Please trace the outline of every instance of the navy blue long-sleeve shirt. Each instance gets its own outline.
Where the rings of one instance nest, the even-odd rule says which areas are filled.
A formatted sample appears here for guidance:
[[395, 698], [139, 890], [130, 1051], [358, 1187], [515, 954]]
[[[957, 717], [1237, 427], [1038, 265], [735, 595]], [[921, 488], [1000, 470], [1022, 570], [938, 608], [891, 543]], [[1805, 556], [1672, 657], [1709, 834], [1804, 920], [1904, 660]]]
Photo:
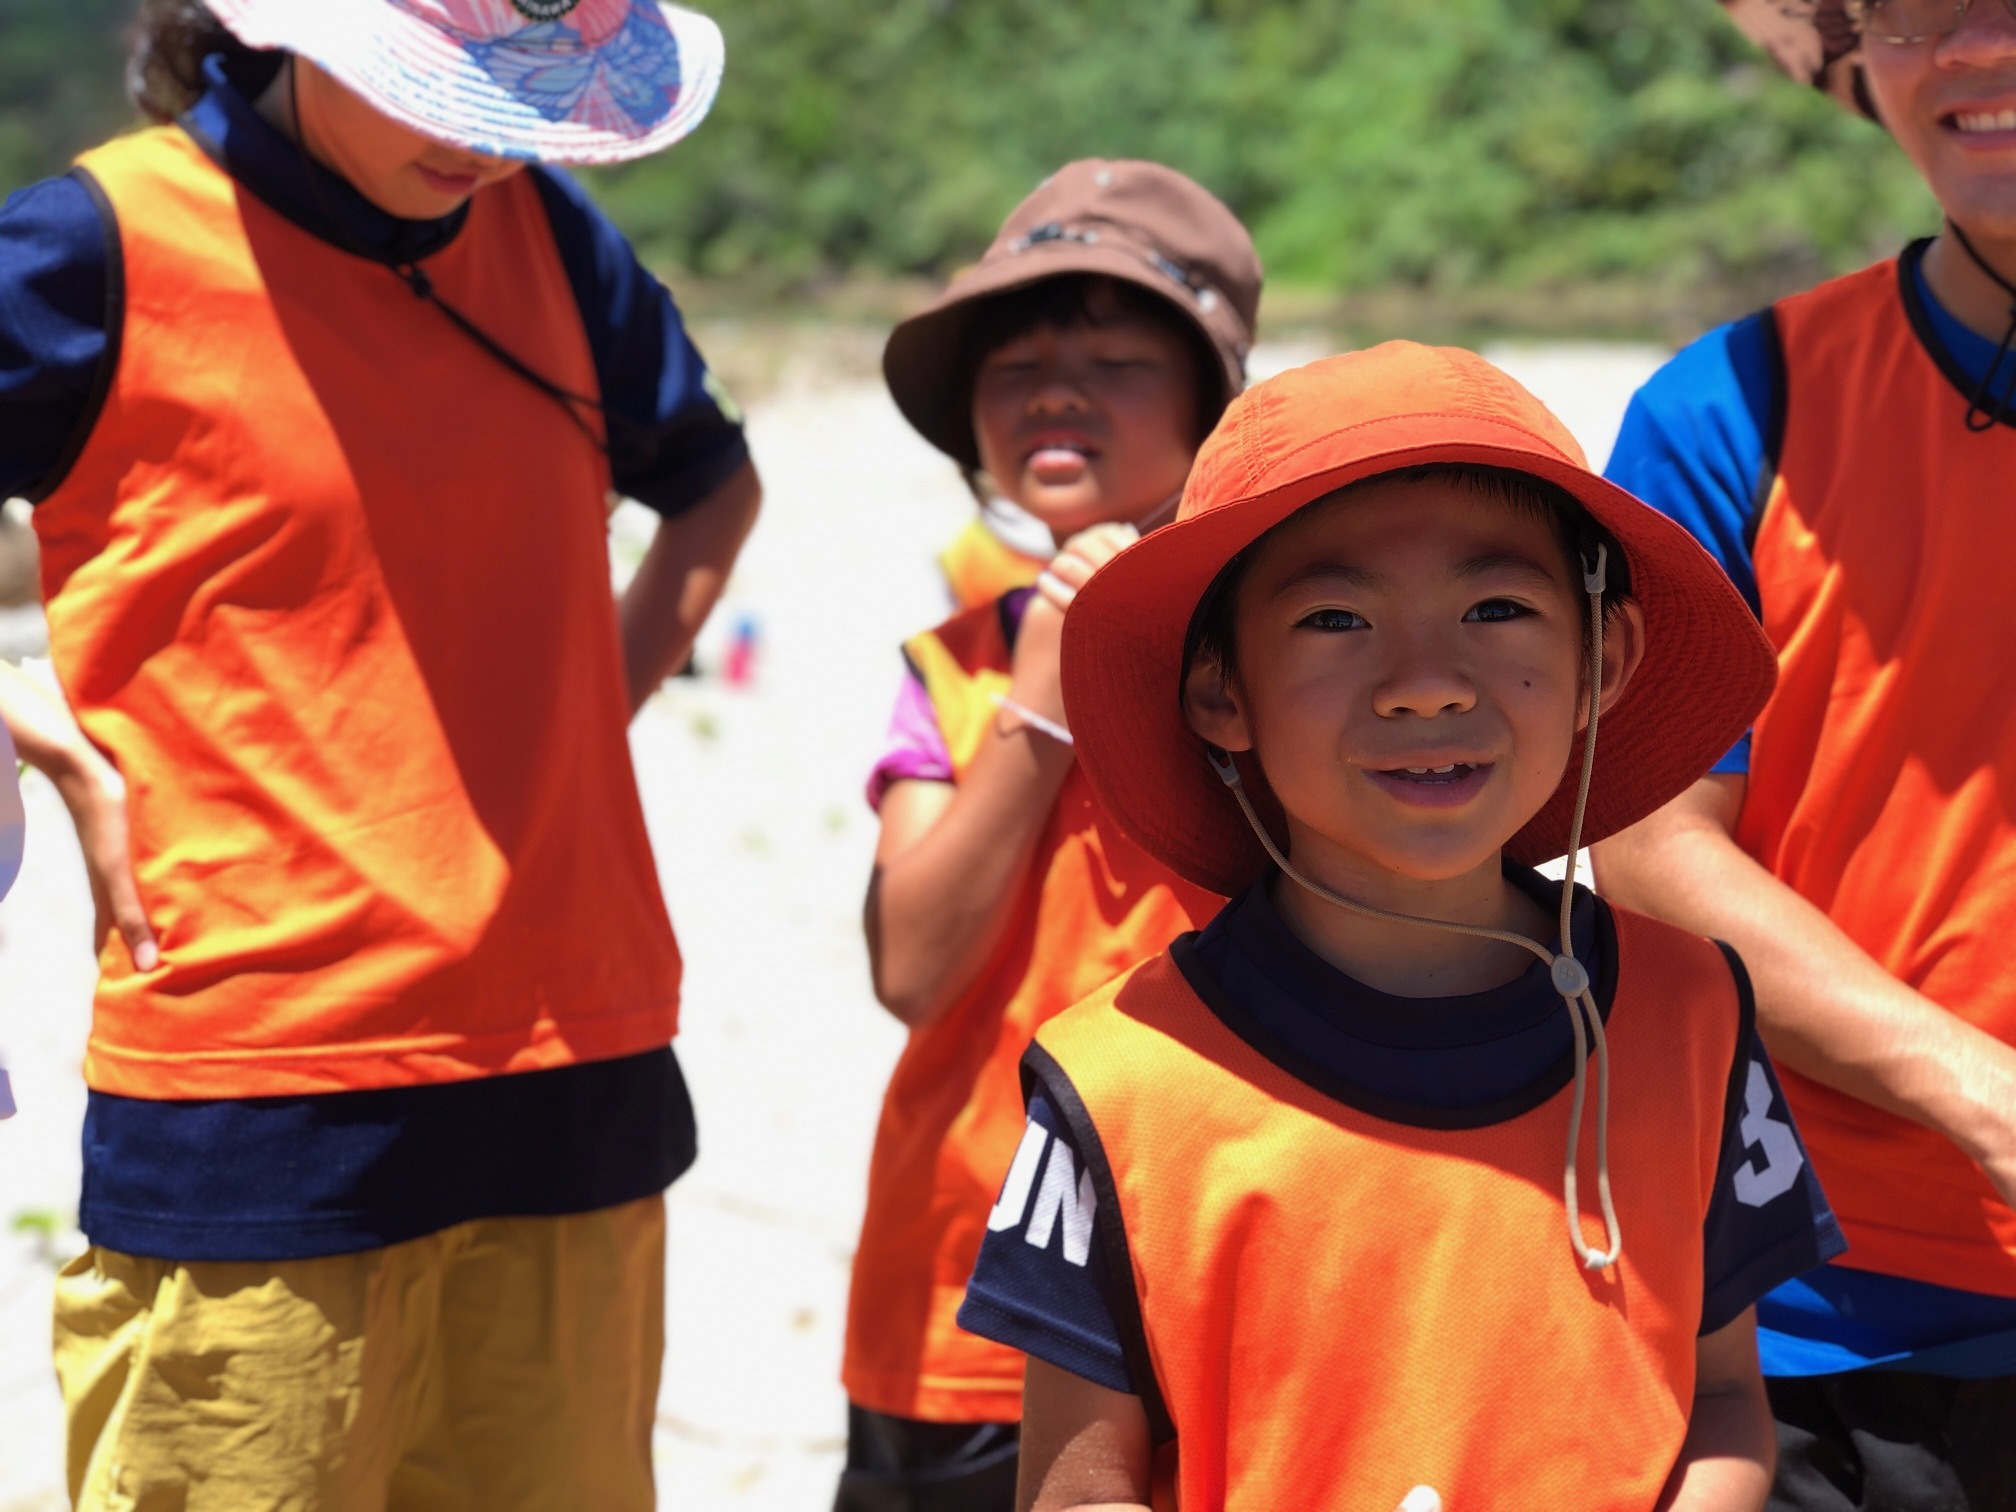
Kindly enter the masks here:
[[[176, 1260], [281, 1260], [377, 1248], [480, 1217], [585, 1212], [658, 1193], [692, 1162], [696, 1141], [691, 1100], [670, 1046], [614, 1060], [459, 1083], [296, 1097], [161, 1102], [92, 1092], [87, 1106], [80, 1224], [92, 1242], [114, 1250]], [[671, 517], [701, 502], [748, 459], [740, 421], [688, 336], [671, 297], [577, 187], [556, 172], [532, 168], [596, 367], [616, 489]], [[80, 179], [68, 176], [25, 187], [0, 206], [0, 496], [46, 497], [88, 434], [118, 351], [117, 232]], [[466, 215], [411, 222], [385, 214], [262, 119], [215, 58], [205, 68], [210, 90], [180, 123], [247, 191], [325, 240], [393, 262], [424, 260], [454, 242]]]

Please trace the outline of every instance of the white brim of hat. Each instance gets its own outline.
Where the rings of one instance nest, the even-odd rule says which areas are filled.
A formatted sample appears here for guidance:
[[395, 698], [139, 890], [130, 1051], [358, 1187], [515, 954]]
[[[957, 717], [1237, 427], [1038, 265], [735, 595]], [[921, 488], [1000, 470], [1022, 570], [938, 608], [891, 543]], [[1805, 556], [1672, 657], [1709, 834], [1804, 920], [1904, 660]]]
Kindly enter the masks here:
[[[677, 83], [661, 111], [639, 120], [604, 94], [562, 116], [556, 97], [539, 104], [536, 83], [556, 71], [539, 68], [536, 56], [512, 59], [502, 47], [497, 68], [487, 68], [447, 31], [390, 0], [206, 0], [208, 7], [237, 38], [254, 49], [283, 49], [307, 58], [394, 121], [450, 145], [506, 159], [575, 164], [614, 163], [643, 157], [673, 144], [697, 127], [712, 105], [721, 80], [726, 52], [718, 25], [705, 15], [668, 4], [639, 3], [625, 32], [585, 54], [611, 54], [619, 40], [653, 47], [663, 41], [676, 48]], [[625, 73], [617, 58], [603, 58], [614, 74]], [[506, 82], [515, 68], [520, 88]]]

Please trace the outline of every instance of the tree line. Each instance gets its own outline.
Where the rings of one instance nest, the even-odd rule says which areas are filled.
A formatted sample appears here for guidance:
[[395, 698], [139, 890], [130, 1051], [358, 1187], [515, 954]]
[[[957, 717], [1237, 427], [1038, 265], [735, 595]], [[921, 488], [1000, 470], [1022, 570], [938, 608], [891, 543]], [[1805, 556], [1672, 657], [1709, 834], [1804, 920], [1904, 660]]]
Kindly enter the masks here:
[[[852, 273], [936, 275], [977, 255], [1006, 210], [1050, 168], [1076, 155], [1151, 156], [1183, 169], [1218, 191], [1253, 227], [1274, 285], [1340, 293], [1397, 288], [1437, 294], [1542, 292], [1612, 283], [1736, 304], [1855, 265], [1936, 224], [1921, 187], [1880, 131], [1779, 78], [1706, 0], [1098, 0], [703, 0], [729, 38], [729, 72], [714, 114], [690, 140], [653, 160], [588, 175], [609, 211], [656, 265], [781, 289]], [[9, 188], [60, 168], [72, 152], [131, 119], [120, 90], [121, 37], [133, 0], [0, 0], [0, 169]]]

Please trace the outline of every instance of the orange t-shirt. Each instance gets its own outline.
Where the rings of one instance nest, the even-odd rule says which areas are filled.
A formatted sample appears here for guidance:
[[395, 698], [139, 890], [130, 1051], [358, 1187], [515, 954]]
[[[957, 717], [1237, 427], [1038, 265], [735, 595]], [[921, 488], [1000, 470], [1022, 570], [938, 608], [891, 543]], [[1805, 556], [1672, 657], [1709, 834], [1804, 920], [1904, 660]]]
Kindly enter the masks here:
[[[945, 1016], [912, 1034], [885, 1096], [870, 1173], [867, 1209], [853, 1272], [842, 1381], [855, 1404], [891, 1415], [944, 1422], [1017, 1422], [1021, 1414], [1022, 1355], [962, 1330], [955, 1322], [1004, 1170], [1023, 1133], [1020, 1057], [1041, 1024], [1215, 912], [1222, 900], [1181, 880], [1117, 832], [1074, 765], [1040, 839], [995, 956]], [[906, 654], [929, 695], [958, 779], [972, 762], [1009, 682], [1012, 652], [1003, 603], [968, 610], [906, 645]]]
[[[457, 331], [386, 269], [321, 240], [243, 190], [180, 129], [159, 127], [94, 150], [80, 165], [116, 215], [124, 304], [119, 359], [94, 430], [62, 483], [35, 511], [54, 664], [82, 726], [129, 784], [134, 875], [164, 951], [160, 969], [139, 975], [118, 946], [105, 950], [85, 1075], [96, 1090], [156, 1100], [277, 1096], [435, 1083], [626, 1056], [664, 1045], [674, 1031], [680, 966], [645, 833], [626, 742], [627, 701], [605, 551], [607, 459], [561, 408]], [[476, 195], [461, 234], [426, 265], [441, 296], [536, 370], [580, 394], [598, 391], [588, 340], [535, 186], [521, 175]]]
[[1008, 592], [1033, 583], [1048, 563], [1009, 546], [982, 518], [976, 518], [968, 522], [939, 555], [938, 561], [956, 609], [962, 611], [993, 603]]
[[[1784, 361], [1785, 422], [1776, 475], [1756, 527], [1753, 554], [1764, 626], [1779, 654], [1778, 689], [1756, 726], [1746, 796], [1736, 836], [1745, 850], [1825, 913], [1892, 975], [2006, 1044], [2016, 1044], [2016, 978], [2005, 955], [2016, 906], [2016, 690], [2016, 622], [1976, 607], [1991, 599], [1994, 565], [2016, 555], [2016, 428], [2004, 422], [1976, 434], [1962, 424], [1967, 398], [1917, 333], [1894, 259], [1781, 302], [1774, 310]], [[1840, 1264], [1976, 1292], [2016, 1298], [2016, 1217], [1976, 1166], [1943, 1136], [1788, 1071], [1784, 1088], [1851, 1248]]]

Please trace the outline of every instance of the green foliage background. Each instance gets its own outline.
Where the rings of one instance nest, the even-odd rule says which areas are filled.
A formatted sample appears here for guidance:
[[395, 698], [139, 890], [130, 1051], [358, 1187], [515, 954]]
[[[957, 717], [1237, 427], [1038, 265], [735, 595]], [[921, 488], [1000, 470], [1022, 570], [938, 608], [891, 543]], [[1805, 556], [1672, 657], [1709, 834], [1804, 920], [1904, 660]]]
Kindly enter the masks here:
[[[1400, 288], [1437, 296], [1546, 298], [1601, 284], [1638, 290], [1649, 300], [1732, 308], [1879, 255], [1935, 223], [1930, 200], [1881, 132], [1777, 76], [1706, 0], [907, 0], [710, 0], [730, 43], [727, 81], [713, 115], [695, 136], [658, 159], [590, 176], [610, 211], [658, 264], [778, 290], [849, 274], [937, 274], [977, 254], [1006, 210], [1057, 162], [1089, 154], [1154, 156], [1215, 188], [1254, 227], [1274, 285], [1345, 295]], [[70, 151], [121, 122], [117, 37], [132, 0], [0, 0], [0, 165], [10, 186], [55, 168]]]

